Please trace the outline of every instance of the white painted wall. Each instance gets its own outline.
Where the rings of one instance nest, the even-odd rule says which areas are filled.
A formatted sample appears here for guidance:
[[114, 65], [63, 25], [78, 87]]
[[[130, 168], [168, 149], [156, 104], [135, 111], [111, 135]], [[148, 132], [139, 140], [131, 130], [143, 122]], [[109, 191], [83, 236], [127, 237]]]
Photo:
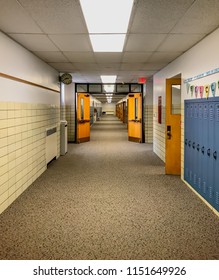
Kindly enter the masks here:
[[[184, 130], [184, 99], [191, 99], [196, 97], [192, 95], [187, 93], [186, 84], [183, 82], [187, 79], [217, 68], [218, 68], [219, 56], [218, 46], [219, 44], [219, 29], [218, 29], [212, 33], [188, 51], [178, 58], [171, 63], [163, 69], [154, 75], [153, 82], [153, 101], [154, 105], [153, 112], [154, 123], [153, 130], [153, 148], [155, 153], [165, 162], [165, 95], [166, 79], [171, 78], [181, 73], [182, 82], [181, 91], [181, 109], [182, 139], [181, 143], [182, 155], [181, 154], [182, 162], [182, 169], [184, 164], [183, 160], [184, 150], [183, 140]], [[218, 73], [194, 81], [189, 83], [192, 85], [205, 85], [219, 80], [219, 73]], [[162, 96], [162, 112], [163, 110], [162, 119], [162, 124], [157, 124], [157, 112], [158, 96]], [[219, 96], [219, 89], [217, 89], [216, 96]]]
[[114, 114], [115, 116], [116, 112], [116, 104], [114, 103], [103, 103], [102, 106], [102, 112], [106, 112], [106, 114]]
[[[210, 70], [218, 68], [219, 54], [218, 48], [219, 40], [219, 29], [208, 36], [188, 51], [171, 63], [166, 67], [154, 75], [154, 85], [153, 89], [154, 93], [154, 104], [158, 104], [158, 100], [157, 97], [161, 95], [165, 106], [165, 85], [166, 79], [173, 77], [178, 74], [182, 74], [182, 96], [181, 101], [191, 98], [187, 93], [186, 89], [186, 85], [184, 84], [184, 80], [189, 78], [200, 74]], [[218, 79], [219, 78], [219, 74], [215, 74], [217, 75], [212, 75], [199, 80], [194, 81], [197, 84], [203, 84], [203, 82], [206, 84]], [[219, 95], [219, 91], [217, 91], [217, 95]]]
[[[60, 154], [60, 94], [51, 90], [42, 88], [31, 84], [27, 84], [23, 82], [0, 76], [0, 176], [0, 213], [6, 209], [14, 200], [40, 176], [47, 169], [46, 154], [46, 128], [57, 126], [57, 140], [52, 143], [57, 147], [57, 159]], [[59, 91], [59, 86], [58, 79], [59, 73], [21, 46], [2, 33], [0, 31], [0, 73], [27, 81], [44, 87]]]
[[23, 47], [17, 43], [1, 32], [0, 33], [0, 62], [1, 60], [0, 67], [0, 72], [9, 75], [32, 82], [37, 84], [57, 90], [59, 90], [58, 78], [59, 74], [57, 71], [34, 55]]

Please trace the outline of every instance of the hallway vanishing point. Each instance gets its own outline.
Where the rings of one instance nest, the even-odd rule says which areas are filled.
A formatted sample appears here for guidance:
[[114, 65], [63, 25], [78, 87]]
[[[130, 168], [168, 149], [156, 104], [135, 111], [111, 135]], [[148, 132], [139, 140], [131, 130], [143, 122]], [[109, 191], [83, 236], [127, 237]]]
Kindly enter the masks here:
[[91, 127], [91, 142], [79, 144], [69, 144], [67, 154], [50, 164], [48, 168], [7, 210], [0, 215], [0, 259], [139, 259], [219, 259], [219, 218], [176, 176], [165, 176], [164, 171], [164, 164], [152, 151], [152, 145], [127, 142], [127, 128], [115, 116], [104, 116]]

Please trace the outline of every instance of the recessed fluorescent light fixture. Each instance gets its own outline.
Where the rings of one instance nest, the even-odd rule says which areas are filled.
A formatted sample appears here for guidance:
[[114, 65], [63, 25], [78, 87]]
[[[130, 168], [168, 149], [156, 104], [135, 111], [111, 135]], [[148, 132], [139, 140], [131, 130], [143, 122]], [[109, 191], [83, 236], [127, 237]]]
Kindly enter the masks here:
[[89, 33], [127, 33], [128, 26], [131, 13], [133, 4], [133, 0], [91, 0], [80, 0], [81, 7], [82, 9]]
[[123, 50], [124, 43], [126, 34], [110, 34], [104, 35], [98, 34], [96, 35], [90, 35], [90, 38], [94, 52], [122, 52]]
[[117, 76], [115, 75], [101, 75], [100, 78], [101, 76], [102, 83], [115, 83]]

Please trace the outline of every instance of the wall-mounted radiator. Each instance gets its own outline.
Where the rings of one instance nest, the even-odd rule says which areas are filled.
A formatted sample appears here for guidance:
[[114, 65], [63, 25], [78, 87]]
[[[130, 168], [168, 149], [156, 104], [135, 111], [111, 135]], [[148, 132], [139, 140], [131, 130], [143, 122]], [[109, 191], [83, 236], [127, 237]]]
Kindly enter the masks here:
[[47, 164], [55, 158], [56, 160], [57, 154], [57, 127], [53, 127], [51, 128], [47, 128], [46, 131], [46, 162]]

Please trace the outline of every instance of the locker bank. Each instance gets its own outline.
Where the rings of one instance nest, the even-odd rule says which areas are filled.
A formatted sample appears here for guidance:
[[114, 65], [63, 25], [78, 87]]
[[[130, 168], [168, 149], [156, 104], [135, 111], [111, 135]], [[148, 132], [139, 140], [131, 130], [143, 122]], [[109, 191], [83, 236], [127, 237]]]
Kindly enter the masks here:
[[219, 63], [218, 43], [219, 37], [218, 0], [195, 1], [105, 0], [39, 1], [11, 0], [1, 1], [0, 18], [0, 218], [0, 259], [200, 259], [219, 259]]

